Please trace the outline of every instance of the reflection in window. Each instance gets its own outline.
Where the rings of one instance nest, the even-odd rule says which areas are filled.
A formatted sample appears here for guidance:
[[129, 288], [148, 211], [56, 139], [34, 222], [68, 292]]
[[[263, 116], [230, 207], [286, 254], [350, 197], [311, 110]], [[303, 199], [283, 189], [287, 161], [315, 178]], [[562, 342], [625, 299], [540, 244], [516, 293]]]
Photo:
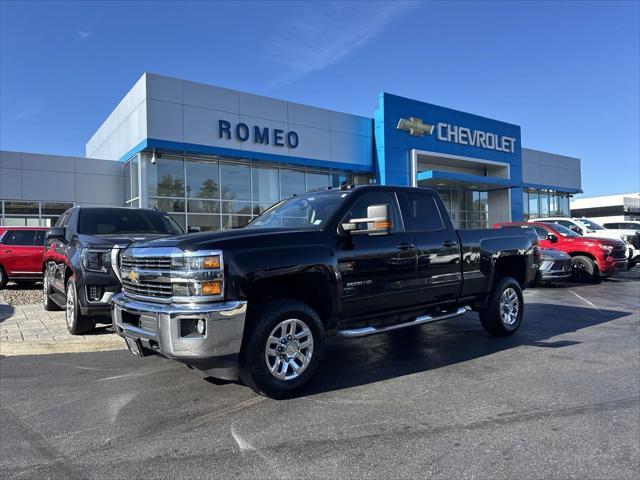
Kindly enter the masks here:
[[330, 178], [328, 174], [324, 174], [318, 173], [307, 172], [306, 177], [306, 187], [307, 191], [322, 189], [326, 189], [330, 184]]
[[219, 188], [220, 183], [219, 179], [218, 164], [214, 162], [201, 162], [188, 160], [186, 163], [187, 187], [187, 196], [191, 198], [212, 199], [218, 200], [220, 195]]
[[221, 164], [221, 171], [222, 199], [226, 200], [251, 201], [251, 192], [250, 185], [251, 179], [250, 168], [248, 165], [226, 164]]
[[279, 191], [278, 170], [273, 168], [253, 167], [252, 172], [253, 204], [253, 213], [258, 214], [265, 210], [270, 206], [279, 200]]
[[281, 172], [281, 199], [285, 199], [290, 197], [294, 194], [305, 193], [305, 183], [304, 172], [299, 171], [282, 169]]
[[179, 160], [163, 158], [158, 158], [156, 165], [148, 163], [147, 174], [147, 195], [152, 196], [184, 197], [184, 164], [183, 160]]
[[180, 199], [149, 198], [148, 201], [148, 207], [154, 209], [154, 208], [161, 211], [166, 212], [184, 212], [185, 206], [184, 200]]
[[202, 231], [211, 231], [220, 230], [220, 215], [205, 215], [189, 214], [188, 219], [189, 227], [198, 227]]

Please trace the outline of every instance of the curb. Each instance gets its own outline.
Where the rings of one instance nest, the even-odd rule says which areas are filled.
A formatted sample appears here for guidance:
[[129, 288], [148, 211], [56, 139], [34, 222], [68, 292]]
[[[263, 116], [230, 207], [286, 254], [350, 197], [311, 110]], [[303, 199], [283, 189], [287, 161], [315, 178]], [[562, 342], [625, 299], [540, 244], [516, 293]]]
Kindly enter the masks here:
[[98, 342], [84, 341], [67, 341], [55, 343], [16, 341], [6, 341], [0, 342], [0, 355], [5, 356], [35, 355], [42, 354], [73, 353], [125, 350], [127, 345], [122, 338], [115, 336], [116, 337]]

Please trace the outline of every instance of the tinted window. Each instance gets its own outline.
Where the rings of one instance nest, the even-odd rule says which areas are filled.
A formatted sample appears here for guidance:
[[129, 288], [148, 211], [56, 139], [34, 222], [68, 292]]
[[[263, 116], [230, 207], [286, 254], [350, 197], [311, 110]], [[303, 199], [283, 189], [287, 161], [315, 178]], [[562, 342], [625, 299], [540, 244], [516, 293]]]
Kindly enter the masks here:
[[37, 246], [43, 245], [44, 247], [45, 241], [45, 232], [41, 230], [35, 232], [35, 239], [34, 244]]
[[78, 232], [82, 234], [95, 235], [120, 234], [141, 234], [145, 233], [170, 234], [182, 234], [182, 230], [168, 214], [160, 212], [134, 210], [132, 209], [99, 209], [81, 209], [80, 214]]
[[[310, 193], [294, 197], [277, 204], [268, 209], [246, 227], [250, 229], [261, 228], [281, 228], [286, 227], [309, 228], [318, 228], [324, 225], [340, 205], [347, 194], [332, 193]], [[225, 219], [227, 228], [243, 227], [243, 224], [234, 224]]]
[[4, 245], [29, 246], [33, 246], [35, 242], [36, 231], [32, 230], [13, 230], [8, 232], [4, 239]]
[[345, 217], [344, 222], [357, 218], [367, 218], [367, 208], [372, 205], [380, 205], [385, 204], [389, 206], [389, 214], [392, 225], [391, 231], [402, 231], [403, 229], [399, 209], [395, 195], [390, 192], [372, 192], [365, 194], [356, 201]]
[[539, 239], [546, 239], [550, 232], [543, 228], [538, 226], [535, 226], [533, 227]]
[[415, 231], [428, 231], [439, 230], [444, 228], [443, 222], [436, 204], [435, 200], [431, 194], [419, 192], [406, 192], [409, 207], [408, 218], [407, 220], [409, 229]]

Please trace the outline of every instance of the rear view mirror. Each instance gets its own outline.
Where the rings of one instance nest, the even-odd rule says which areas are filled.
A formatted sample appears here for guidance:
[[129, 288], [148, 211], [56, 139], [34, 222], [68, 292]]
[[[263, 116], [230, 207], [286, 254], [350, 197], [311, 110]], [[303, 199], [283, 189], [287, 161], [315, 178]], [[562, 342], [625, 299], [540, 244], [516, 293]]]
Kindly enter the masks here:
[[46, 239], [49, 240], [53, 240], [57, 239], [60, 240], [64, 240], [65, 238], [65, 229], [63, 228], [52, 228], [47, 231], [46, 235]]
[[547, 235], [546, 240], [547, 240], [552, 243], [556, 243], [558, 242], [558, 238], [555, 234], [551, 234], [551, 233]]
[[354, 235], [360, 235], [364, 234], [371, 235], [388, 235], [391, 230], [391, 222], [389, 219], [389, 206], [386, 204], [372, 205], [367, 208], [367, 218], [354, 218], [343, 224], [342, 225], [343, 230]]

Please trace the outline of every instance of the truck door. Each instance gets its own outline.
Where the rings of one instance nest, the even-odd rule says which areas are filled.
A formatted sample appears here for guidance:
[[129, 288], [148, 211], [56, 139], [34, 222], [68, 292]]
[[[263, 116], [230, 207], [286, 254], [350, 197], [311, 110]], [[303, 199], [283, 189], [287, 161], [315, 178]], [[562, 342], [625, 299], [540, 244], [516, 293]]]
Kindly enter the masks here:
[[457, 298], [460, 294], [461, 284], [461, 251], [458, 236], [450, 222], [447, 212], [441, 210], [445, 206], [440, 207], [433, 194], [428, 191], [406, 191], [401, 194], [403, 198], [402, 207], [403, 217], [406, 223], [406, 227], [413, 236], [413, 242], [417, 248], [418, 259], [417, 278], [420, 289], [420, 303], [427, 304]]
[[392, 232], [388, 235], [353, 235], [345, 234], [339, 251], [339, 267], [343, 285], [342, 304], [342, 315], [348, 318], [410, 306], [417, 303], [416, 269], [417, 261], [417, 251], [412, 242], [412, 235], [405, 231], [396, 195], [393, 191], [366, 192], [359, 197], [342, 220], [341, 225], [353, 218], [366, 218], [368, 206], [384, 204], [388, 205]]

